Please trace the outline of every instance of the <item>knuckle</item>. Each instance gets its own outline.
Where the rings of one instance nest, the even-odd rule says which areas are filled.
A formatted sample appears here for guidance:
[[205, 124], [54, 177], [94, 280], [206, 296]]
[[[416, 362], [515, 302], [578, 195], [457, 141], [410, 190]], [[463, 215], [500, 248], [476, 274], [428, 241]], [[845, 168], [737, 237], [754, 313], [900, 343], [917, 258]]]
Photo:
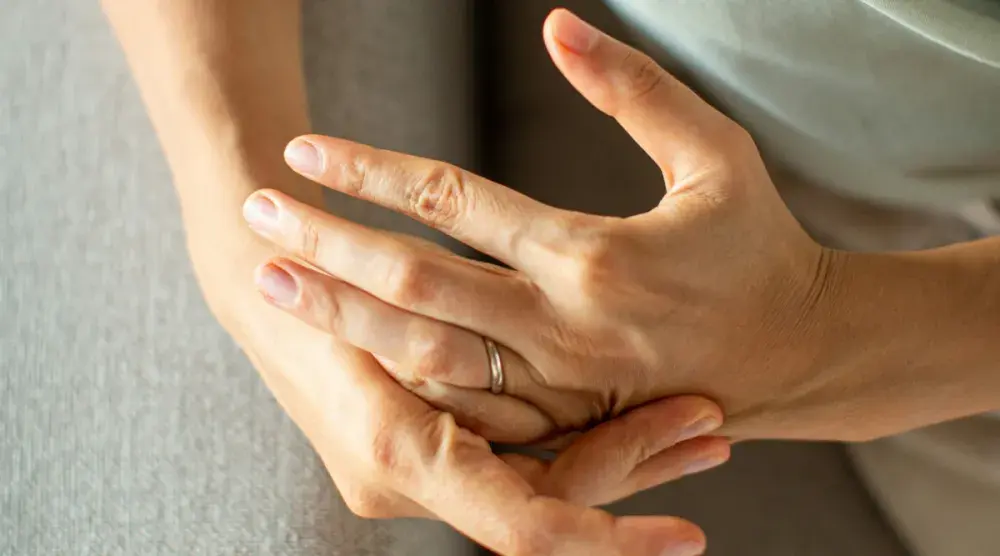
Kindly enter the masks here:
[[534, 526], [527, 528], [523, 528], [513, 529], [508, 532], [509, 546], [509, 553], [516, 556], [538, 556], [552, 554], [555, 547], [550, 532], [538, 526]]
[[708, 162], [715, 170], [713, 178], [724, 187], [698, 188], [698, 194], [713, 207], [732, 206], [738, 207], [746, 202], [746, 196], [762, 176], [766, 181], [767, 171], [763, 164], [757, 145], [749, 132], [734, 122], [729, 121], [724, 126], [723, 130], [715, 136], [714, 158]]
[[315, 221], [311, 217], [303, 216], [299, 221], [294, 248], [301, 257], [308, 261], [316, 262], [320, 248], [320, 233]]
[[630, 49], [626, 55], [623, 63], [628, 80], [629, 95], [632, 102], [640, 100], [659, 88], [666, 83], [664, 70], [650, 57], [637, 51]]
[[390, 301], [400, 306], [410, 308], [416, 307], [428, 300], [432, 294], [432, 280], [430, 280], [432, 263], [417, 255], [409, 254], [400, 254], [395, 260], [390, 269], [386, 280]]
[[724, 130], [721, 134], [721, 144], [725, 152], [742, 160], [747, 158], [756, 159], [760, 157], [759, 150], [754, 139], [749, 131], [735, 122], [729, 120]]
[[308, 288], [304, 289], [307, 294], [303, 295], [303, 309], [314, 317], [319, 324], [327, 331], [335, 334], [340, 332], [343, 328], [343, 312], [335, 292], [331, 286], [320, 288], [318, 292]]
[[448, 370], [451, 368], [453, 355], [457, 351], [451, 347], [455, 344], [448, 333], [421, 330], [411, 336], [409, 343], [411, 354], [411, 361], [410, 366], [414, 374], [419, 377], [433, 379], [443, 377], [448, 374]]
[[417, 455], [414, 459], [419, 460], [425, 467], [434, 467], [442, 464], [448, 466], [466, 457], [469, 449], [480, 453], [490, 451], [490, 445], [485, 439], [462, 427], [458, 423], [454, 415], [446, 412], [434, 412], [413, 428], [413, 432], [416, 442], [415, 450]]
[[394, 427], [380, 421], [375, 424], [370, 446], [369, 462], [376, 475], [383, 477], [394, 476], [404, 470], [403, 461], [399, 456], [401, 440]]
[[457, 168], [445, 165], [435, 165], [429, 172], [420, 177], [409, 192], [408, 201], [412, 213], [427, 222], [440, 227], [449, 227], [455, 223], [465, 209], [468, 200], [466, 182], [463, 172]]
[[606, 281], [608, 276], [618, 271], [622, 257], [621, 253], [623, 240], [619, 233], [607, 227], [601, 227], [594, 229], [590, 229], [584, 236], [576, 238], [572, 258], [572, 269], [579, 286], [585, 289], [591, 286], [596, 286]]
[[358, 152], [353, 154], [346, 163], [341, 166], [341, 182], [346, 191], [360, 197], [367, 198], [370, 189], [369, 184], [369, 180], [370, 174], [369, 169], [371, 165], [369, 158], [366, 154]]

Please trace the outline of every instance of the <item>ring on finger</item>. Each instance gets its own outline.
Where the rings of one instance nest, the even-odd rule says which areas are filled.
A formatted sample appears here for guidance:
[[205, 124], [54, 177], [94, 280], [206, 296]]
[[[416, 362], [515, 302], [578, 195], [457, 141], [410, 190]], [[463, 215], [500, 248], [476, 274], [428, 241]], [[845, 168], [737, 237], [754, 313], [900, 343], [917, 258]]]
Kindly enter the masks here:
[[502, 360], [500, 352], [496, 343], [491, 339], [484, 336], [483, 339], [488, 357], [490, 376], [490, 392], [497, 395], [503, 393], [505, 380]]

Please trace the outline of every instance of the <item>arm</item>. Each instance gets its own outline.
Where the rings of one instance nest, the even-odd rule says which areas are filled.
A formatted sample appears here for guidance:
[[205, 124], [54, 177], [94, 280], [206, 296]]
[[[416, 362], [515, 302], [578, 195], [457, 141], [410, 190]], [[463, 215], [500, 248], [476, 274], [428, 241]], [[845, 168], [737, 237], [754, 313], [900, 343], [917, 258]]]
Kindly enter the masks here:
[[263, 186], [276, 188], [313, 205], [322, 203], [319, 189], [288, 171], [280, 156], [287, 140], [309, 129], [300, 47], [300, 7], [298, 1], [248, 0], [103, 0], [105, 11], [120, 39], [171, 168], [180, 199], [193, 265], [210, 306], [232, 333], [237, 319], [234, 311], [258, 311], [264, 307], [257, 300], [249, 276], [261, 259], [276, 251], [256, 239], [241, 220], [240, 207], [248, 194]]
[[[704, 536], [694, 525], [672, 518], [615, 518], [585, 505], [607, 502], [690, 471], [690, 462], [728, 458], [728, 445], [717, 438], [692, 439], [684, 433], [692, 422], [720, 424], [719, 409], [709, 401], [689, 397], [653, 405], [581, 437], [551, 465], [528, 458], [498, 458], [485, 440], [457, 426], [452, 416], [435, 410], [391, 380], [369, 354], [334, 340], [261, 301], [253, 286], [254, 267], [280, 251], [255, 237], [242, 220], [239, 210], [247, 196], [264, 185], [312, 206], [320, 205], [320, 189], [288, 171], [281, 158], [287, 140], [309, 130], [301, 66], [298, 2], [273, 0], [104, 0], [105, 9], [122, 42], [174, 174], [195, 270], [210, 306], [246, 351], [279, 401], [315, 447], [350, 509], [365, 517], [425, 517], [442, 519], [500, 554], [579, 554], [582, 546], [599, 553], [659, 554], [672, 545], [680, 556], [703, 552]], [[663, 421], [671, 422], [673, 432], [663, 438]], [[634, 458], [607, 457], [625, 452]]]
[[[821, 346], [815, 359], [832, 387], [857, 393], [857, 397], [844, 399], [836, 410], [840, 413], [871, 415], [870, 429], [858, 431], [860, 438], [877, 437], [943, 421], [1000, 409], [1000, 238], [992, 238], [926, 251], [907, 253], [872, 254], [862, 253], [842, 254], [819, 318], [823, 318]], [[817, 388], [815, 396], [835, 394], [835, 388]]]
[[[1000, 408], [1000, 239], [989, 239], [931, 251], [907, 253], [853, 254], [825, 249], [808, 237], [782, 202], [749, 135], [639, 53], [596, 31], [566, 12], [557, 10], [546, 23], [546, 42], [554, 61], [573, 85], [598, 108], [615, 117], [664, 172], [666, 193], [658, 207], [624, 220], [572, 213], [542, 204], [492, 182], [450, 166], [331, 138], [309, 135], [295, 141], [319, 149], [322, 165], [297, 170], [330, 188], [406, 213], [512, 266], [516, 272], [465, 264], [427, 249], [410, 249], [388, 237], [320, 215], [276, 191], [256, 194], [277, 206], [279, 217], [258, 232], [294, 252], [303, 244], [300, 229], [312, 230], [311, 245], [329, 246], [295, 253], [338, 279], [335, 286], [325, 275], [287, 261], [276, 262], [296, 278], [300, 291], [277, 305], [418, 375], [409, 379], [433, 399], [440, 383], [477, 388], [491, 386], [482, 363], [481, 334], [501, 343], [506, 395], [543, 414], [546, 429], [530, 429], [512, 421], [491, 423], [530, 439], [583, 427], [662, 396], [696, 392], [717, 399], [728, 412], [725, 433], [740, 438], [863, 440]], [[345, 311], [332, 320], [323, 310], [348, 305], [360, 294], [344, 282], [381, 300], [354, 314], [355, 322], [390, 322], [401, 329], [436, 330], [428, 336], [385, 338], [360, 333]], [[504, 398], [486, 398], [479, 405], [484, 416]]]

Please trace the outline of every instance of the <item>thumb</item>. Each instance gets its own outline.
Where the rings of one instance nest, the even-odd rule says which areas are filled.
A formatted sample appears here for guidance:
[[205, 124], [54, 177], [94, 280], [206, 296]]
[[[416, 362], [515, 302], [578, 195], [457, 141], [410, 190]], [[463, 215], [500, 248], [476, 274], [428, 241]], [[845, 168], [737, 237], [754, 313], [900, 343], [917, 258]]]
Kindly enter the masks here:
[[703, 173], [706, 167], [713, 167], [724, 158], [726, 147], [748, 137], [740, 126], [713, 108], [692, 91], [660, 67], [648, 56], [604, 34], [565, 9], [557, 9], [550, 14], [545, 23], [543, 32], [546, 46], [555, 64], [571, 84], [595, 107], [614, 118], [663, 170], [668, 187], [689, 177]]
[[680, 396], [655, 401], [634, 409], [591, 430], [579, 437], [533, 480], [543, 493], [559, 498], [588, 505], [603, 505], [670, 481], [720, 465], [730, 457], [729, 441], [723, 438], [705, 436], [718, 429], [724, 419], [721, 408], [710, 400], [697, 396]]

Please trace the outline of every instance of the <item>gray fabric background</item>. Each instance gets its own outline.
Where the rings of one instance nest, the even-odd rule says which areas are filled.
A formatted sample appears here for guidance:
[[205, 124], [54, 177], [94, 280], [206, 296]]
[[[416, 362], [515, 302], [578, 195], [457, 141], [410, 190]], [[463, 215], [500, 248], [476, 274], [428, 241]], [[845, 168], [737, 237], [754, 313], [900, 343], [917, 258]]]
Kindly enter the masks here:
[[[0, 10], [0, 356], [0, 555], [294, 554], [313, 555], [458, 554], [466, 544], [440, 526], [414, 522], [380, 523], [356, 519], [343, 507], [317, 458], [292, 423], [283, 415], [248, 363], [206, 310], [190, 270], [169, 175], [123, 59], [95, 1], [3, 0]], [[464, 162], [471, 152], [465, 91], [439, 75], [464, 72], [463, 1], [406, 2], [357, 0], [310, 3], [307, 14], [309, 61], [318, 128], [397, 148]], [[356, 216], [389, 225], [388, 217], [352, 210]], [[374, 72], [365, 62], [373, 58], [389, 61]], [[402, 34], [412, 24], [427, 32]], [[416, 112], [425, 118], [399, 118]], [[421, 75], [423, 87], [410, 86]], [[404, 85], [410, 94], [395, 94]]]

